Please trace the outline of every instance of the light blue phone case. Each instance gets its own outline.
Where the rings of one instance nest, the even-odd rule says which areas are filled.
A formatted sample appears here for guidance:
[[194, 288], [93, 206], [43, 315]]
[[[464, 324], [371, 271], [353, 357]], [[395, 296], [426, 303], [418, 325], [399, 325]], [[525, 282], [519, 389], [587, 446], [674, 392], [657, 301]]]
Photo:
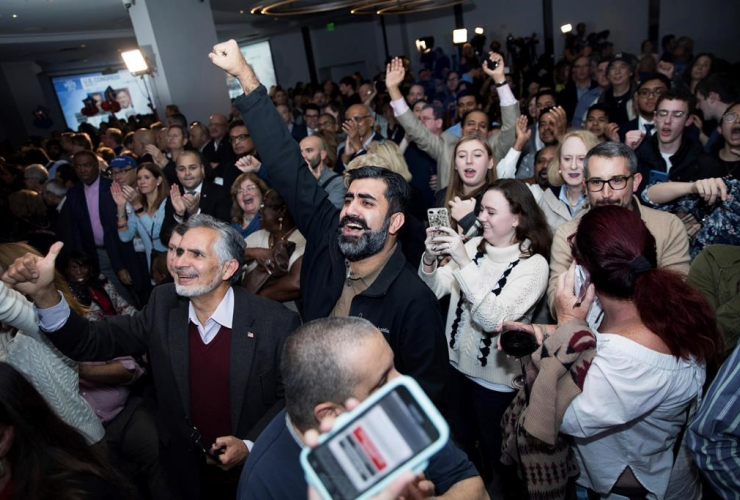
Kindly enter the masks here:
[[[336, 420], [334, 427], [330, 432], [321, 436], [319, 442], [323, 443], [352, 423], [355, 419], [359, 415], [397, 387], [402, 385], [406, 387], [416, 400], [439, 433], [439, 438], [396, 470], [387, 476], [360, 496], [355, 500], [365, 500], [371, 498], [388, 485], [400, 474], [406, 471], [423, 472], [427, 467], [429, 458], [436, 454], [447, 442], [449, 438], [449, 427], [445, 420], [423, 390], [413, 378], [406, 376], [399, 376], [389, 382], [363, 402], [353, 411], [340, 415]], [[332, 498], [309, 462], [308, 458], [311, 448], [303, 448], [301, 455], [301, 462], [307, 482], [312, 486], [326, 499]]]

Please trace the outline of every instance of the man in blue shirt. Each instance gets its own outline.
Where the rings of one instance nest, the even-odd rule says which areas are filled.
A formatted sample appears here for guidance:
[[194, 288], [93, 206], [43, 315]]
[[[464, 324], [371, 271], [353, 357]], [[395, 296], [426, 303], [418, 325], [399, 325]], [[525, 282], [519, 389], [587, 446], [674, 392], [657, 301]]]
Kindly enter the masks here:
[[[285, 385], [286, 409], [275, 417], [260, 436], [253, 448], [242, 472], [237, 498], [241, 500], [260, 498], [305, 498], [307, 486], [299, 459], [304, 443], [304, 433], [311, 429], [318, 429], [320, 421], [330, 416], [334, 417], [345, 412], [344, 402], [351, 397], [362, 401], [391, 379], [399, 375], [393, 364], [393, 353], [381, 332], [365, 319], [354, 317], [334, 317], [315, 320], [303, 325], [286, 342], [281, 361], [281, 371]], [[468, 499], [488, 499], [481, 477], [463, 453], [449, 441], [442, 450], [430, 460], [425, 479], [410, 485], [426, 493]]]

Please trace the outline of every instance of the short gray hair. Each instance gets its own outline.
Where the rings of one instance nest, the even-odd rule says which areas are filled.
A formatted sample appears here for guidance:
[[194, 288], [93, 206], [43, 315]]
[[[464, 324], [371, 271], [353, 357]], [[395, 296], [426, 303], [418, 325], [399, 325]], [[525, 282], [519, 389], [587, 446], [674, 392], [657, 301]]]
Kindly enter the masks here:
[[66, 194], [68, 189], [64, 182], [60, 180], [56, 179], [51, 179], [44, 184], [43, 189], [45, 191], [47, 191], [56, 196], [62, 199]]
[[244, 255], [246, 247], [244, 238], [234, 229], [228, 224], [211, 216], [202, 213], [190, 217], [184, 224], [185, 232], [197, 228], [208, 228], [217, 231], [219, 235], [214, 245], [214, 252], [222, 265], [231, 260], [236, 260], [238, 264], [238, 269], [230, 279], [230, 284], [234, 284], [238, 282], [241, 274], [240, 270], [244, 264]]
[[37, 164], [31, 164], [26, 167], [24, 171], [24, 176], [32, 177], [36, 179], [41, 183], [45, 182], [49, 179], [49, 175], [47, 169], [43, 165]]
[[309, 429], [316, 428], [318, 424], [314, 416], [314, 409], [319, 403], [332, 402], [343, 405], [347, 399], [354, 395], [355, 386], [360, 382], [354, 362], [345, 355], [365, 339], [381, 333], [368, 320], [356, 317], [331, 317], [318, 319], [307, 323], [298, 328], [286, 341], [282, 354], [281, 369], [285, 390], [286, 410], [294, 425], [303, 432]]
[[631, 176], [637, 172], [637, 158], [633, 150], [628, 146], [622, 143], [609, 141], [601, 143], [589, 150], [584, 159], [584, 175], [585, 179], [589, 179], [588, 166], [590, 158], [595, 156], [609, 159], [618, 158], [626, 158]]

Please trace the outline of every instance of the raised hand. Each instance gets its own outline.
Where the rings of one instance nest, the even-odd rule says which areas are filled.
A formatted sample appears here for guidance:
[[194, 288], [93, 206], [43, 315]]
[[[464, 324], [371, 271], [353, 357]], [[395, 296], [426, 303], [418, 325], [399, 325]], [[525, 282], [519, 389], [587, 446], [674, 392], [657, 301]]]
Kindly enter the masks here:
[[240, 171], [245, 173], [258, 171], [262, 163], [255, 157], [251, 155], [247, 155], [237, 160], [235, 164]]
[[595, 289], [593, 284], [589, 284], [584, 300], [579, 303], [579, 298], [575, 294], [575, 282], [576, 264], [574, 260], [567, 271], [559, 276], [556, 290], [555, 307], [559, 326], [564, 324], [571, 320], [585, 320], [595, 295]]
[[140, 195], [136, 188], [126, 185], [120, 185], [121, 189], [126, 201], [133, 204], [137, 199]]
[[436, 251], [444, 255], [449, 255], [458, 265], [461, 268], [472, 262], [468, 255], [461, 237], [456, 231], [448, 227], [435, 227], [437, 233], [431, 240], [432, 245], [436, 247]]
[[387, 64], [386, 71], [386, 76], [385, 80], [387, 88], [398, 88], [404, 80], [405, 76], [405, 69], [402, 62], [400, 58], [395, 57]]
[[28, 296], [36, 303], [39, 308], [46, 308], [51, 307], [59, 303], [59, 297], [54, 286], [55, 262], [63, 246], [63, 242], [55, 242], [45, 257], [38, 256], [32, 253], [28, 253], [13, 262], [2, 276], [2, 281], [19, 292]]
[[169, 162], [166, 156], [156, 145], [152, 144], [145, 145], [145, 151], [152, 156], [152, 158], [158, 166], [163, 167]]
[[675, 67], [673, 63], [661, 60], [658, 64], [657, 68], [657, 72], [662, 74], [666, 76], [669, 80], [673, 78]]
[[471, 213], [475, 211], [476, 202], [475, 198], [471, 198], [466, 200], [462, 200], [457, 195], [454, 199], [449, 201], [450, 211], [450, 215], [455, 221], [459, 222], [465, 217]]
[[532, 130], [528, 126], [528, 120], [526, 115], [522, 115], [516, 120], [515, 127], [515, 131], [516, 137], [515, 142], [513, 148], [516, 151], [522, 151], [523, 148], [530, 139], [532, 134]]
[[633, 130], [626, 133], [624, 144], [625, 143], [629, 147], [634, 150], [636, 150], [642, 142], [645, 136], [645, 133], [639, 130]]
[[561, 141], [563, 137], [567, 132], [567, 114], [565, 110], [560, 106], [556, 106], [549, 111], [549, 114], [553, 117], [554, 121], [554, 133], [556, 138]]
[[121, 208], [125, 206], [127, 202], [127, 199], [122, 189], [121, 185], [116, 182], [112, 182], [110, 189], [111, 195], [117, 207]]
[[615, 142], [619, 142], [619, 125], [615, 123], [608, 123], [605, 129], [605, 135], [608, 140]]
[[182, 198], [183, 203], [188, 214], [193, 215], [198, 212], [199, 206], [200, 194], [193, 195], [189, 194], [184, 194]]
[[505, 73], [504, 60], [502, 55], [491, 51], [488, 54], [490, 60], [499, 62], [496, 68], [489, 68], [488, 61], [484, 61], [482, 67], [484, 72], [493, 79], [495, 83], [500, 83], [506, 80]]
[[240, 50], [236, 41], [232, 39], [214, 46], [211, 53], [209, 53], [209, 58], [213, 64], [238, 79], [246, 94], [255, 89], [259, 86], [259, 81], [250, 65], [246, 61]]
[[176, 214], [181, 217], [185, 214], [186, 210], [186, 206], [184, 202], [183, 197], [177, 184], [173, 184], [170, 189], [170, 199]]

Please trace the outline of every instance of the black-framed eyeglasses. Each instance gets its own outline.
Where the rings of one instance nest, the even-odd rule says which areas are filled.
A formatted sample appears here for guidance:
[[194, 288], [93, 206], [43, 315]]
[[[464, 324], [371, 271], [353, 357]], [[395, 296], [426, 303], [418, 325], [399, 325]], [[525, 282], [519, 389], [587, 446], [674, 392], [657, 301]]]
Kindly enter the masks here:
[[601, 192], [608, 183], [611, 190], [623, 190], [627, 186], [628, 180], [634, 176], [634, 174], [627, 176], [616, 176], [606, 180], [598, 179], [590, 179], [586, 181], [586, 185], [589, 192]]
[[659, 97], [664, 93], [666, 92], [666, 89], [662, 88], [658, 88], [652, 89], [643, 88], [638, 91], [638, 95], [642, 97], [649, 97], [655, 95], [653, 96]]
[[242, 134], [234, 136], [230, 136], [229, 141], [232, 143], [236, 143], [236, 142], [245, 140], [251, 137], [251, 135], [249, 134]]
[[128, 168], [118, 169], [113, 169], [111, 173], [111, 176], [123, 175], [129, 172], [134, 170], [134, 168], [132, 167], [126, 167]]
[[738, 113], [736, 112], [729, 112], [731, 113], [726, 113], [722, 118], [723, 122], [730, 123], [735, 122], [738, 118]]

